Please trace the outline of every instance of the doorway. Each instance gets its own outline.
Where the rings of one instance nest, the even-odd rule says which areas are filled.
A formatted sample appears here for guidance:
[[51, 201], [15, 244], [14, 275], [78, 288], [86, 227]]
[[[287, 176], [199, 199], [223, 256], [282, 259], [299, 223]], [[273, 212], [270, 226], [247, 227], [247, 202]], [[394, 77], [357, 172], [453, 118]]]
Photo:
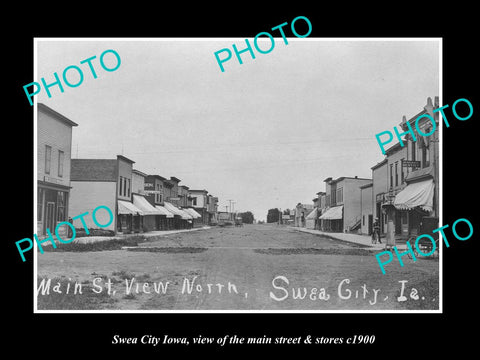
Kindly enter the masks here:
[[48, 228], [51, 232], [55, 230], [55, 203], [53, 202], [47, 202], [46, 204], [45, 213], [44, 234], [46, 234], [46, 228]]

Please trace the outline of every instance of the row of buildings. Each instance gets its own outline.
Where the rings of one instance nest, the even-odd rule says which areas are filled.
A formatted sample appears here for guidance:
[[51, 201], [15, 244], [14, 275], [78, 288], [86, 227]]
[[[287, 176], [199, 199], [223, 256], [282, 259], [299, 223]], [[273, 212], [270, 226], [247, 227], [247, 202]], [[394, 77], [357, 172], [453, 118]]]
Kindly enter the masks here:
[[[324, 180], [326, 190], [317, 193], [311, 204], [297, 204], [289, 220], [296, 226], [335, 232], [354, 232], [368, 235], [372, 234], [374, 221], [378, 219], [381, 234], [391, 240], [406, 238], [429, 232], [438, 227], [439, 209], [439, 129], [429, 136], [418, 135], [417, 127], [425, 134], [430, 133], [433, 125], [425, 113], [435, 120], [437, 130], [440, 127], [438, 113], [432, 111], [439, 107], [437, 96], [433, 103], [430, 97], [423, 109], [410, 119], [403, 118], [400, 127], [406, 132], [409, 124], [413, 130], [416, 142], [410, 133], [403, 137], [403, 145], [399, 142], [387, 149], [384, 159], [371, 167], [372, 178], [340, 177], [336, 179], [329, 177]], [[415, 121], [421, 117], [416, 127]]]
[[[71, 159], [72, 129], [78, 124], [40, 102], [37, 106], [37, 236], [45, 235], [47, 227], [53, 232], [58, 223], [68, 221], [87, 211], [90, 215], [96, 207], [103, 205], [109, 207], [114, 215], [114, 221], [104, 229], [116, 234], [157, 230], [183, 229], [196, 226], [211, 225], [217, 222], [218, 198], [211, 195], [204, 189], [191, 189], [185, 185], [180, 185], [181, 180], [173, 176], [166, 178], [156, 174], [147, 174], [134, 167], [134, 161], [122, 155], [109, 159]], [[74, 228], [83, 229], [82, 220], [89, 229], [98, 228], [89, 215], [73, 220]], [[102, 220], [102, 216], [110, 216], [98, 212], [96, 219], [101, 224], [107, 224], [109, 219]], [[66, 232], [66, 228], [59, 228], [59, 234]]]

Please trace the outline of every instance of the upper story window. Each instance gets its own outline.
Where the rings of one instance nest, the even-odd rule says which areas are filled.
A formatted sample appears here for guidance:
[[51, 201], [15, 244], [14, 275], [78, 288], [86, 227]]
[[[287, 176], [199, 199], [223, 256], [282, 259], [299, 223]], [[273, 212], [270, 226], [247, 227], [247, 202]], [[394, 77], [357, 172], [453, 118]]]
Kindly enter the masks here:
[[430, 164], [430, 152], [428, 147], [424, 146], [422, 148], [422, 168], [428, 167]]
[[342, 203], [343, 201], [343, 188], [340, 188], [336, 190], [336, 202], [338, 203]]
[[402, 185], [405, 181], [405, 176], [404, 172], [403, 161], [406, 159], [402, 158], [400, 163], [401, 165], [401, 183]]
[[393, 164], [390, 164], [390, 187], [393, 187]]
[[58, 175], [59, 177], [63, 177], [64, 163], [64, 152], [60, 150], [58, 152]]
[[51, 159], [52, 147], [48, 145], [45, 145], [45, 172], [46, 174], [50, 174], [51, 164]]
[[131, 180], [121, 176], [119, 178], [119, 195], [122, 196], [130, 197], [131, 185]]
[[399, 161], [395, 162], [395, 186], [398, 186], [398, 162]]

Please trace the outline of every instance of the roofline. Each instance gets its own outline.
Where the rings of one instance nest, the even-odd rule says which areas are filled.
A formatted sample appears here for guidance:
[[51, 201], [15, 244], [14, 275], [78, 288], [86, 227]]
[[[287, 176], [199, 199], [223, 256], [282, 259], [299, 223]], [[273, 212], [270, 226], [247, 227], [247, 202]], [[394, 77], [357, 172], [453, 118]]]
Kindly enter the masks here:
[[388, 159], [386, 157], [385, 159], [375, 165], [371, 167], [371, 170], [374, 170], [381, 166], [386, 164], [388, 163]]
[[360, 189], [362, 189], [366, 188], [371, 187], [373, 186], [373, 182], [371, 183], [370, 183], [360, 186]]
[[426, 109], [424, 107], [424, 109], [414, 116], [408, 120], [405, 120], [410, 123], [414, 123], [418, 117], [427, 113]]
[[208, 191], [204, 189], [203, 190], [193, 189], [189, 189], [189, 192], [201, 192], [208, 193]]
[[136, 162], [122, 155], [117, 155], [117, 159], [121, 159], [125, 161], [130, 162], [132, 164]]
[[146, 177], [149, 176], [145, 173], [141, 172], [141, 171], [136, 169], [132, 169], [132, 173], [136, 173], [142, 176]]
[[43, 111], [52, 115], [56, 117], [57, 119], [62, 121], [73, 127], [74, 126], [78, 126], [78, 124], [69, 119], [68, 118], [49, 107], [42, 103], [37, 103], [37, 110], [43, 110]]
[[171, 180], [178, 182], [181, 182], [181, 180], [173, 176], [171, 176], [170, 179]]
[[395, 150], [395, 152], [399, 151], [407, 146], [403, 145], [405, 146], [401, 146], [400, 142], [397, 142], [397, 143], [393, 145], [389, 148], [385, 150], [385, 154], [388, 156], [390, 154]]
[[146, 176], [151, 177], [153, 177], [159, 179], [163, 181], [167, 179], [159, 175], [155, 175], [149, 174]]
[[373, 180], [370, 178], [365, 178], [355, 177], [343, 176], [345, 177], [340, 177], [336, 179], [331, 181], [333, 183], [335, 183], [341, 181], [345, 179], [362, 180]]

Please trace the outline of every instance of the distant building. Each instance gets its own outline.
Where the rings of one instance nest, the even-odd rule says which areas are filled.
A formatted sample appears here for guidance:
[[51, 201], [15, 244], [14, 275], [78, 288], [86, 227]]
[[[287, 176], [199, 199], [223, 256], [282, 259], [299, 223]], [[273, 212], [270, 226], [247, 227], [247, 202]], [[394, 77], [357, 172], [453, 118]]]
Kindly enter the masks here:
[[[81, 213], [69, 213], [69, 207], [71, 187], [70, 164], [71, 160], [72, 128], [79, 125], [45, 105], [39, 102], [37, 105], [37, 234], [39, 237], [45, 235], [47, 227], [53, 235], [57, 224], [68, 220], [69, 216], [76, 216]], [[66, 235], [67, 230], [64, 225], [58, 229], [59, 235]]]
[[325, 197], [327, 210], [320, 217], [322, 230], [326, 231], [343, 232], [350, 232], [357, 231], [361, 225], [361, 191], [360, 186], [372, 183], [371, 179], [356, 177], [341, 177], [334, 180], [330, 177], [324, 180], [326, 186]]
[[200, 222], [205, 225], [209, 225], [210, 216], [207, 210], [208, 204], [207, 205], [208, 190], [201, 190], [189, 189], [189, 195], [192, 199], [192, 206], [195, 210], [202, 217], [194, 221]]
[[150, 204], [151, 204], [163, 214], [155, 217], [155, 228], [158, 230], [169, 230], [174, 229], [174, 214], [168, 211], [164, 206], [164, 181], [167, 180], [163, 177], [158, 175], [148, 175], [145, 177], [144, 188], [145, 197]]
[[[395, 209], [401, 213], [401, 232], [403, 236], [415, 236], [421, 233], [429, 233], [438, 226], [439, 210], [439, 126], [439, 112], [432, 112], [439, 107], [439, 99], [435, 96], [433, 104], [431, 98], [427, 98], [427, 102], [422, 111], [408, 120], [404, 117], [400, 125], [404, 130], [408, 130], [407, 121], [413, 130], [416, 142], [411, 134], [406, 135], [407, 144], [404, 146], [406, 157], [401, 168], [406, 170], [404, 181], [406, 185], [400, 192], [396, 193], [393, 202]], [[434, 126], [437, 130], [427, 137], [418, 133], [417, 126], [424, 135], [432, 132]], [[396, 222], [395, 229], [399, 227]], [[430, 119], [434, 119], [434, 125]]]
[[306, 218], [310, 213], [313, 209], [313, 205], [311, 204], [306, 204], [298, 203], [295, 208], [295, 219], [294, 226], [299, 227], [306, 227]]
[[361, 198], [361, 226], [360, 230], [361, 234], [371, 235], [373, 231], [373, 183], [367, 183], [367, 184], [360, 186]]
[[[69, 210], [71, 214], [81, 214], [85, 212], [91, 213], [97, 206], [102, 205], [108, 206], [115, 216], [115, 220], [105, 229], [114, 231], [115, 233], [119, 232], [142, 231], [142, 221], [141, 217], [143, 212], [134, 205], [132, 201], [132, 171], [133, 161], [121, 155], [117, 155], [117, 159], [72, 159], [71, 166], [71, 178], [72, 186]], [[91, 217], [83, 217], [88, 228], [98, 228]], [[80, 218], [74, 221], [75, 228], [84, 228]], [[98, 220], [99, 223], [107, 223], [109, 219]]]
[[[373, 189], [373, 216], [379, 218], [381, 229], [381, 234], [385, 234], [390, 245], [394, 244], [396, 239], [400, 238], [405, 239], [411, 236], [417, 236], [422, 230], [425, 234], [438, 227], [439, 205], [439, 119], [438, 112], [433, 112], [439, 105], [437, 96], [433, 102], [429, 97], [423, 109], [409, 120], [404, 116], [400, 125], [404, 132], [409, 132], [408, 123], [412, 131], [403, 137], [403, 147], [400, 141], [385, 151], [385, 159], [381, 162], [372, 167]], [[433, 133], [425, 137], [418, 133], [417, 125], [424, 134]], [[438, 129], [432, 132], [434, 126]], [[429, 119], [433, 119], [434, 123]]]
[[386, 197], [388, 194], [388, 162], [386, 158], [372, 167], [371, 166], [372, 174], [372, 192], [373, 206], [372, 211], [374, 221], [377, 217], [379, 222], [380, 228], [380, 234], [382, 235], [386, 234], [387, 224], [387, 218], [385, 213], [382, 209], [382, 205], [386, 202]]

